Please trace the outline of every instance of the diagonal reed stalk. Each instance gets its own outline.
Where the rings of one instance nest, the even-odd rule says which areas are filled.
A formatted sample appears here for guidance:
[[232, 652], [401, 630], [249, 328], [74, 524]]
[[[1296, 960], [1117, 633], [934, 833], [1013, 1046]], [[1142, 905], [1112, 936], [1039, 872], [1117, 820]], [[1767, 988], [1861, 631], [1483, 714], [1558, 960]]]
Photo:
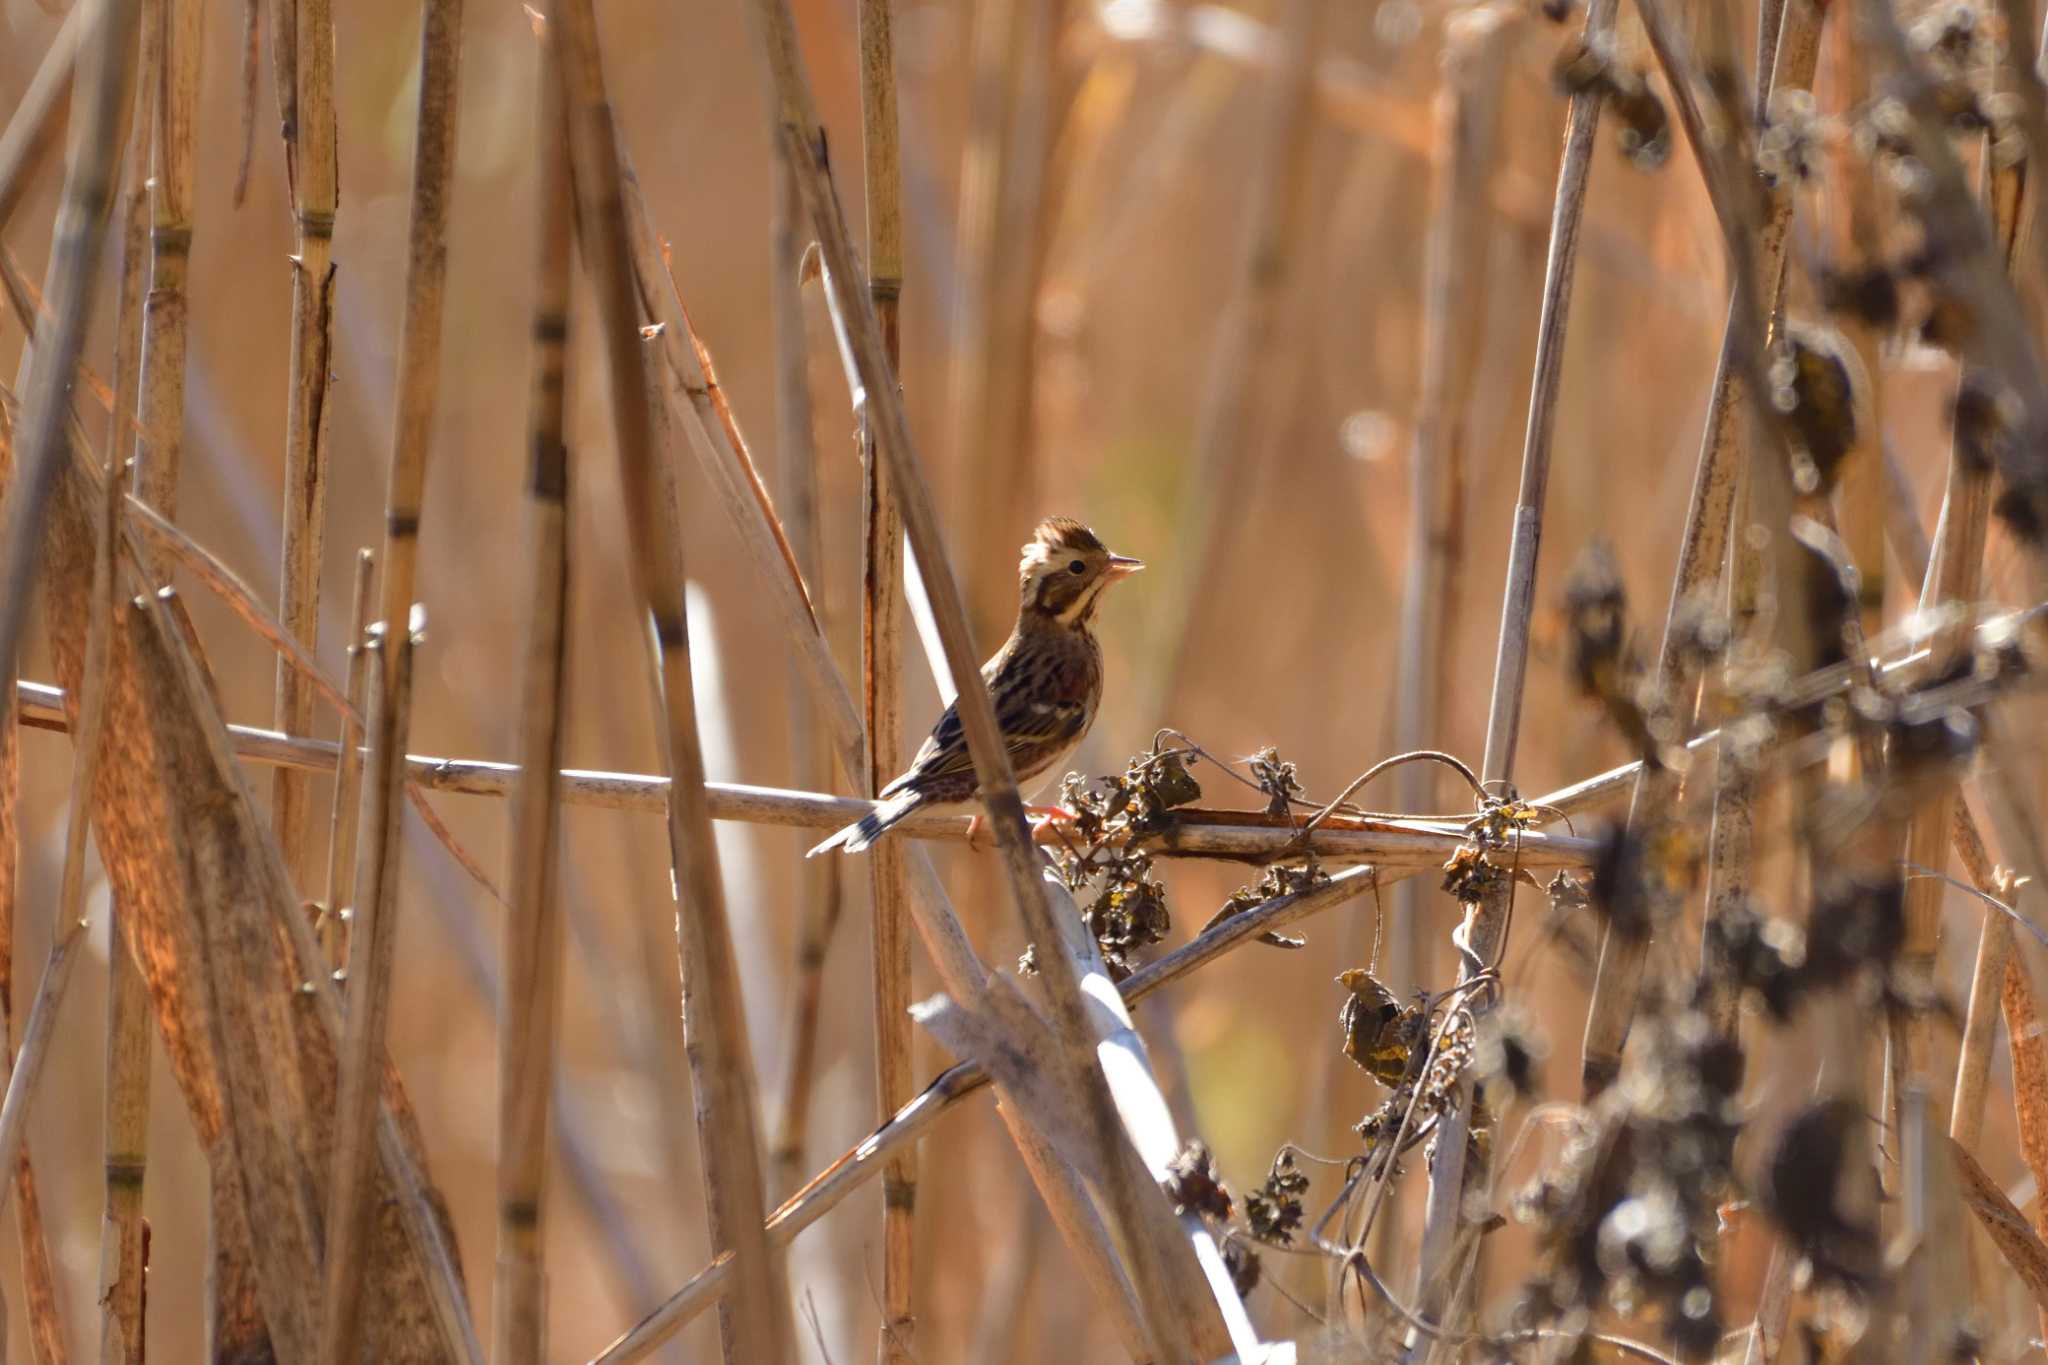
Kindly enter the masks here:
[[[864, 410], [861, 431], [863, 479], [863, 699], [867, 736], [867, 792], [875, 796], [899, 771], [902, 758], [903, 531], [888, 468], [876, 451], [874, 432]], [[860, 0], [858, 14], [869, 295], [881, 332], [891, 377], [901, 373], [899, 313], [904, 270], [902, 216], [891, 0]], [[891, 1114], [910, 1097], [912, 1085], [911, 939], [903, 845], [885, 839], [869, 853], [878, 1111]], [[913, 1147], [892, 1158], [883, 1177], [882, 1317], [877, 1359], [890, 1365], [912, 1359], [917, 1156]]]
[[[827, 281], [844, 319], [861, 386], [860, 400], [894, 484], [911, 552], [917, 559], [950, 673], [983, 804], [996, 833], [1015, 906], [1029, 937], [1046, 949], [1065, 941], [1061, 919], [1044, 880], [969, 631], [958, 582], [951, 570], [872, 301], [856, 284], [861, 275], [822, 152], [817, 111], [796, 45], [793, 21], [784, 0], [760, 0], [753, 6], [780, 114], [778, 134], [789, 153], [819, 243]], [[1155, 1347], [1170, 1354], [1249, 1348], [1256, 1339], [1226, 1278], [1219, 1286], [1198, 1264], [1201, 1238], [1184, 1240], [1163, 1200], [1145, 1185], [1164, 1172], [1144, 1173], [1093, 1053], [1100, 1038], [1083, 1002], [1084, 975], [1065, 952], [1040, 978], [1050, 1005], [1055, 1043], [1074, 1066], [1082, 1094], [1078, 1121], [1096, 1170], [1120, 1173], [1099, 1190]], [[1141, 1064], [1131, 1082], [1157, 1098], [1149, 1073]]]
[[[944, 1113], [991, 1084], [987, 1070], [975, 1062], [962, 1062], [943, 1072], [871, 1134], [782, 1203], [767, 1223], [767, 1231], [776, 1244], [784, 1246], [883, 1169], [890, 1154], [921, 1139]], [[1385, 883], [1372, 868], [1359, 868], [1340, 874], [1310, 890], [1275, 898], [1220, 922], [1189, 943], [1133, 973], [1118, 987], [1123, 1001], [1130, 1006], [1238, 947], [1316, 914], [1341, 906]], [[730, 1256], [720, 1256], [593, 1360], [590, 1365], [621, 1365], [642, 1358], [729, 1291]]]
[[[813, 436], [813, 413], [800, 267], [801, 257], [798, 192], [785, 158], [777, 155], [770, 288], [775, 328], [779, 500], [798, 574], [809, 585], [820, 637], [830, 639], [828, 591], [823, 579], [818, 484], [818, 448]], [[799, 871], [800, 902], [785, 1062], [772, 1159], [775, 1191], [788, 1191], [801, 1183], [813, 1090], [827, 955], [843, 907], [844, 883], [842, 859], [809, 859]], [[805, 789], [824, 790], [832, 786], [832, 739], [814, 713], [812, 699], [794, 686], [789, 697], [789, 728], [794, 780]]]
[[70, 90], [77, 67], [80, 44], [93, 11], [89, 6], [73, 5], [0, 136], [0, 228], [4, 228], [28, 184], [29, 174], [53, 143], [59, 124], [56, 116]]
[[529, 409], [530, 461], [528, 492], [532, 579], [521, 715], [521, 782], [513, 798], [507, 876], [506, 966], [499, 1007], [499, 1225], [493, 1362], [497, 1365], [537, 1365], [545, 1356], [547, 1286], [545, 1250], [549, 1115], [559, 1025], [563, 942], [558, 859], [561, 812], [556, 788], [565, 700], [569, 461], [563, 435], [574, 197], [555, 36], [539, 22], [536, 111], [538, 251]]
[[635, 598], [643, 623], [651, 624], [657, 721], [672, 776], [668, 820], [678, 891], [677, 929], [684, 1007], [712, 1243], [734, 1251], [740, 1284], [722, 1321], [727, 1360], [781, 1360], [791, 1355], [790, 1308], [784, 1267], [762, 1232], [763, 1186], [756, 1089], [719, 863], [704, 792], [703, 756], [697, 731], [683, 588], [683, 545], [663, 532], [658, 461], [640, 336], [641, 308], [633, 273], [634, 254], [620, 156], [600, 58], [595, 19], [590, 0], [567, 0], [560, 15], [564, 107], [569, 120], [580, 238], [604, 333], [612, 412], [632, 557]]
[[319, 1350], [325, 1365], [354, 1362], [362, 1338], [363, 1284], [373, 1209], [377, 1105], [396, 939], [401, 822], [415, 629], [412, 622], [421, 503], [438, 395], [449, 209], [454, 169], [462, 0], [424, 0], [407, 261], [388, 487], [381, 601], [383, 630], [370, 724], [364, 826], [347, 960], [348, 1006], [338, 1062], [341, 1076], [328, 1203]]
[[[331, 0], [276, 0], [273, 42], [297, 246], [292, 260], [293, 304], [285, 438], [279, 613], [291, 635], [311, 650], [318, 644], [319, 582], [324, 543], [327, 487], [325, 438], [334, 280], [332, 241], [338, 201], [338, 166], [334, 96], [334, 32]], [[304, 776], [281, 770], [274, 777], [272, 817], [287, 866], [302, 899], [311, 895], [316, 874], [311, 829], [311, 789]], [[277, 729], [304, 734], [310, 727], [315, 699], [301, 674], [281, 658], [276, 669], [273, 717]]]
[[[1725, 560], [1742, 462], [1743, 405], [1749, 402], [1741, 360], [1745, 350], [1760, 347], [1763, 339], [1743, 336], [1737, 303], [1730, 302], [1654, 681], [1681, 728], [1690, 727], [1699, 680], [1686, 661], [1684, 611], [1697, 595], [1709, 591]], [[1602, 1091], [1617, 1077], [1648, 940], [1604, 930], [1582, 1048], [1581, 1085], [1589, 1099]], [[1823, 8], [1809, 0], [1787, 0], [1768, 85], [1772, 93], [1810, 88], [1817, 59]], [[1754, 280], [1767, 316], [1775, 311], [1781, 291], [1792, 210], [1790, 187], [1774, 189], [1753, 237]], [[1629, 828], [1638, 838], [1671, 818], [1683, 775], [1671, 767], [1659, 767], [1641, 772], [1631, 797]], [[1673, 36], [1660, 24], [1652, 24], [1653, 46], [1673, 90], [1691, 91], [1690, 73], [1675, 66]], [[1724, 834], [1747, 816], [1740, 789], [1731, 794], [1736, 805], [1716, 812]], [[1711, 194], [1718, 200], [1723, 179], [1702, 148], [1691, 137]], [[1716, 899], [1723, 904], [1737, 892], [1724, 873]]]
[[[1518, 737], [1536, 577], [1564, 351], [1583, 212], [1603, 97], [1596, 89], [1574, 95], [1568, 108], [1542, 297], [1531, 397], [1510, 548], [1482, 771], [1489, 784], [1510, 785]], [[1439, 1320], [1453, 1287], [1451, 1274], [1464, 1223], [1472, 1091], [1469, 1078], [1461, 1082], [1434, 1149], [1417, 1280], [1424, 1315]], [[1493, 963], [1501, 955], [1514, 892], [1513, 881], [1497, 878], [1482, 902], [1467, 907], [1466, 947], [1480, 962]], [[1591, 0], [1583, 40], [1593, 48], [1608, 42], [1615, 20], [1616, 0]]]

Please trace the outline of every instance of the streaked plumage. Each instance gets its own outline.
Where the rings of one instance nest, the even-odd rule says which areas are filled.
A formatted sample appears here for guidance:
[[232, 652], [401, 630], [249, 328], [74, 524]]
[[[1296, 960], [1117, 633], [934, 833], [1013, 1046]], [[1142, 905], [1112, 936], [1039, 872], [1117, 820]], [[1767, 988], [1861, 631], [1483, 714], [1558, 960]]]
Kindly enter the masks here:
[[[1111, 554], [1089, 528], [1069, 518], [1055, 517], [1040, 523], [1020, 562], [1020, 604], [1017, 622], [1005, 645], [981, 668], [1020, 787], [1057, 772], [1085, 736], [1098, 710], [1104, 681], [1100, 648], [1088, 627], [1106, 585], [1143, 567], [1140, 562]], [[973, 801], [980, 792], [956, 706], [948, 707], [906, 771], [883, 788], [877, 808], [810, 850], [811, 856], [837, 848], [859, 852], [912, 812], [941, 810]]]

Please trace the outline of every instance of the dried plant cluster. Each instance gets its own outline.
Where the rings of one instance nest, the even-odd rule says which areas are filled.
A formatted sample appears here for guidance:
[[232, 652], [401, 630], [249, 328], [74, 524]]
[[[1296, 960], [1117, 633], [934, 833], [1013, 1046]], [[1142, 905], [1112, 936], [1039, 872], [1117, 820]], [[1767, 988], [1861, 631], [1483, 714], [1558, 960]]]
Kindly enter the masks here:
[[[521, 337], [504, 376], [452, 354], [493, 351], [462, 279], [464, 86], [499, 17], [423, 0], [385, 218], [389, 429], [339, 443], [343, 367], [362, 367], [341, 170], [352, 19], [324, 0], [246, 6], [237, 157], [203, 138], [209, 24], [198, 0], [75, 0], [24, 77], [0, 139], [0, 274], [18, 377], [0, 393], [0, 1193], [19, 1235], [0, 1267], [4, 1328], [39, 1365], [73, 1357], [310, 1361], [1006, 1359], [1790, 1362], [2025, 1359], [2048, 1325], [2048, 1065], [2035, 989], [2048, 965], [2048, 749], [2039, 740], [2048, 649], [2048, 230], [2031, 226], [2048, 123], [2036, 17], [2019, 0], [1813, 1], [1378, 4], [1367, 36], [1345, 7], [862, 1], [846, 34], [780, 0], [673, 25], [745, 72], [718, 139], [758, 160], [771, 272], [730, 306], [659, 227], [671, 171], [628, 152], [658, 117], [620, 20], [584, 0], [528, 9], [490, 80], [520, 117], [533, 251], [512, 281]], [[1213, 190], [1191, 149], [1226, 77], [1247, 89], [1227, 291], [1211, 308], [1186, 452], [1115, 488], [1061, 455], [1094, 343], [1071, 280], [1127, 254], [1129, 200]], [[1029, 821], [978, 665], [1012, 603], [1003, 541], [1023, 501], [1094, 487], [1177, 556], [1149, 622], [1107, 619], [1116, 699], [1053, 818]], [[1415, 365], [1408, 496], [1329, 513], [1331, 470], [1262, 458], [1313, 412], [1315, 240], [1331, 132], [1427, 161], [1428, 201], [1376, 209], [1422, 256], [1416, 310], [1375, 274], [1376, 324]], [[209, 541], [219, 484], [192, 477], [212, 337], [261, 335], [207, 244], [212, 185], [253, 216], [266, 188], [254, 141], [268, 60], [288, 239], [274, 583], [250, 584]], [[861, 856], [780, 868], [713, 823], [827, 829], [861, 813], [914, 739], [926, 672], [956, 705], [980, 789], [980, 822], [919, 813]], [[451, 410], [525, 382], [512, 572], [433, 539], [485, 460], [441, 478]], [[968, 21], [943, 380], [906, 302], [929, 284], [931, 57], [948, 16]], [[1625, 318], [1586, 316], [1580, 263], [1689, 291], [1711, 334], [1694, 367], [1638, 362]], [[461, 871], [474, 1000], [407, 977], [426, 873], [445, 852]], [[453, 686], [420, 602], [485, 602], [503, 577], [509, 687]], [[414, 741], [487, 692], [506, 692], [498, 759], [429, 759]], [[1659, 460], [1607, 454], [1638, 407], [1697, 452], [1682, 509], [1655, 496]], [[1398, 594], [1309, 562], [1319, 516], [1354, 542], [1404, 538]], [[324, 551], [356, 486], [380, 486], [381, 546], [354, 551], [340, 609]], [[1644, 257], [1593, 182], [1602, 162], [1678, 238], [1690, 259]], [[1523, 401], [1500, 340], [1530, 376], [1515, 477], [1485, 464], [1482, 415]], [[828, 142], [810, 66], [826, 53], [859, 107], [860, 138]], [[761, 374], [712, 362], [733, 313], [764, 319]], [[1248, 702], [1228, 679], [1253, 664], [1292, 679], [1296, 715]], [[753, 645], [787, 687], [765, 712], [728, 666]], [[569, 766], [593, 731], [643, 755], [646, 773]], [[14, 259], [33, 203], [51, 216], [40, 285]], [[1302, 506], [1274, 533], [1237, 490], [1270, 482]], [[636, 811], [663, 815], [650, 858], [612, 859]], [[652, 1102], [587, 1062], [607, 1032]], [[1648, 553], [1672, 574], [1661, 621], [1638, 606]], [[715, 781], [773, 751], [794, 787]], [[620, 1195], [637, 1124], [660, 1179]], [[446, 813], [429, 794], [503, 797], [502, 816]], [[450, 1062], [466, 1016], [497, 1074]], [[482, 1157], [449, 1130], [496, 1098]], [[1362, 691], [1387, 719], [1367, 744], [1343, 712]], [[1488, 275], [1516, 241], [1539, 288]], [[937, 1124], [991, 1090], [996, 1125]], [[1912, 480], [1941, 485], [1930, 534]], [[1358, 45], [1404, 49], [1366, 76]], [[1574, 780], [1532, 797], [1537, 762]], [[267, 697], [271, 731], [230, 720]]]

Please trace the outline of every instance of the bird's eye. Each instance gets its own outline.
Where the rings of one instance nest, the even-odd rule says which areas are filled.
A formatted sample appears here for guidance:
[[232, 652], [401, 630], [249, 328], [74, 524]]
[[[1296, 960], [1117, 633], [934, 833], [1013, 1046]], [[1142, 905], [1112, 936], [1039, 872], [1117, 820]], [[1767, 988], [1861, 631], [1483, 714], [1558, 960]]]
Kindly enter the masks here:
[[1078, 559], [1071, 562], [1069, 566], [1069, 572], [1075, 575], [1082, 575], [1085, 571], [1085, 563]]

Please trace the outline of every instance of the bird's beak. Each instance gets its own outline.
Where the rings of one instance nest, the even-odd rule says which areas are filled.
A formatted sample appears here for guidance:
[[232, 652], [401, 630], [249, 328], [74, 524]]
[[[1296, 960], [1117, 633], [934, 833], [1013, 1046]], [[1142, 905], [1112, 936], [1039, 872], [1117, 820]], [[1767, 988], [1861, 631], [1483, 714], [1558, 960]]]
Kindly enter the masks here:
[[1112, 580], [1128, 576], [1143, 570], [1145, 566], [1143, 561], [1134, 558], [1112, 555], [1108, 559], [1107, 574]]

